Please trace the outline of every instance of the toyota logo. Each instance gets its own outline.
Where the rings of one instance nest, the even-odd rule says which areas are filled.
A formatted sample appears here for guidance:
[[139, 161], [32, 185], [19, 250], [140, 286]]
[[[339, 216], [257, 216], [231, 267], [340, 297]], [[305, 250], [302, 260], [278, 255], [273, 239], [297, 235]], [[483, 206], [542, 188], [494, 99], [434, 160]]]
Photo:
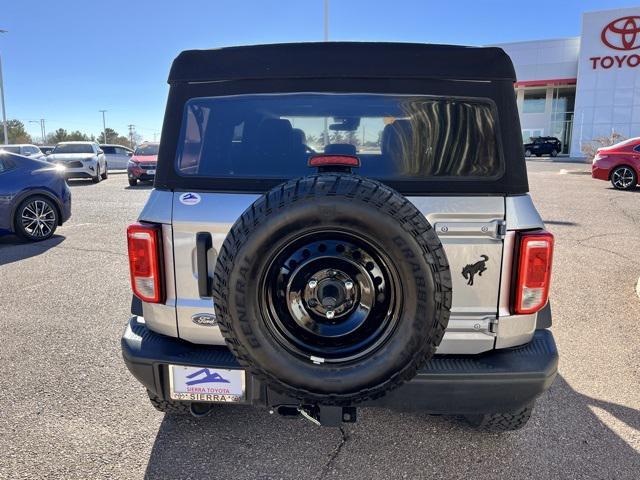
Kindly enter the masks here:
[[626, 51], [631, 50], [635, 50], [640, 48], [640, 16], [628, 16], [615, 19], [603, 28], [601, 35], [601, 41], [607, 46], [613, 49]]

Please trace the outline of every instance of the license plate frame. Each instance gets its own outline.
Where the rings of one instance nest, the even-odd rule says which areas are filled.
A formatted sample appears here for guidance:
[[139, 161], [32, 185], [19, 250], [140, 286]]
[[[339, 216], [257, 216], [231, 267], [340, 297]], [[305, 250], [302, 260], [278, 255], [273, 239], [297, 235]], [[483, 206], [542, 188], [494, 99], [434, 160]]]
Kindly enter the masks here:
[[169, 381], [169, 395], [172, 400], [213, 403], [246, 403], [246, 375], [244, 369], [227, 369], [212, 367], [177, 365], [168, 365]]
[[150, 169], [145, 172], [149, 175], [155, 175], [156, 173], [156, 169]]

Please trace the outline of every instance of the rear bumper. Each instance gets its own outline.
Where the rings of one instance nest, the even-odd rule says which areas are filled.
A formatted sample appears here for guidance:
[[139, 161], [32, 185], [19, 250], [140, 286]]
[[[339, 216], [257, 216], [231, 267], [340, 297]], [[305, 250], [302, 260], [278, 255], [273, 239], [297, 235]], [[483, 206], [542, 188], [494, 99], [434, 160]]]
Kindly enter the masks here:
[[[381, 407], [404, 411], [419, 411], [442, 414], [459, 414], [503, 412], [517, 409], [531, 402], [552, 384], [557, 374], [558, 354], [552, 334], [549, 330], [537, 330], [531, 342], [521, 347], [493, 351], [477, 355], [442, 355], [434, 357], [412, 380], [381, 398], [358, 405]], [[161, 335], [150, 330], [134, 316], [129, 322], [122, 338], [122, 351], [124, 360], [131, 373], [149, 390], [162, 399], [168, 398], [168, 365], [172, 364], [231, 369], [241, 367], [227, 347], [197, 345], [178, 339]], [[247, 374], [247, 404], [265, 407], [300, 403], [294, 399], [283, 397], [269, 389], [255, 377]]]
[[606, 167], [606, 168], [600, 165], [599, 166], [597, 162], [592, 165], [592, 178], [602, 180], [608, 181], [609, 180], [610, 172], [610, 168]]

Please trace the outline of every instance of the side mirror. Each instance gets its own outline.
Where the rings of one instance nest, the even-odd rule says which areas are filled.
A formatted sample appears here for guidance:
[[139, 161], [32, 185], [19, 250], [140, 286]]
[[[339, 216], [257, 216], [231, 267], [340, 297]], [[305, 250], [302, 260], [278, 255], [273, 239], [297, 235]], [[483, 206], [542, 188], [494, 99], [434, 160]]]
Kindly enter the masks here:
[[104, 151], [102, 149], [98, 149], [98, 154], [104, 154]]

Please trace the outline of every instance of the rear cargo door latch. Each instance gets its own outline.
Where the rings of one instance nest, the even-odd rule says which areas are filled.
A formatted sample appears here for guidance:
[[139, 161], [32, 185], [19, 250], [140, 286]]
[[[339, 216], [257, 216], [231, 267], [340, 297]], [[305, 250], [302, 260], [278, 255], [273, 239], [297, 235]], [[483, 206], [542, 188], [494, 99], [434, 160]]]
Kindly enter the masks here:
[[503, 240], [506, 233], [506, 222], [503, 220], [493, 220], [488, 222], [441, 222], [435, 223], [434, 228], [439, 236], [474, 237], [485, 237]]

